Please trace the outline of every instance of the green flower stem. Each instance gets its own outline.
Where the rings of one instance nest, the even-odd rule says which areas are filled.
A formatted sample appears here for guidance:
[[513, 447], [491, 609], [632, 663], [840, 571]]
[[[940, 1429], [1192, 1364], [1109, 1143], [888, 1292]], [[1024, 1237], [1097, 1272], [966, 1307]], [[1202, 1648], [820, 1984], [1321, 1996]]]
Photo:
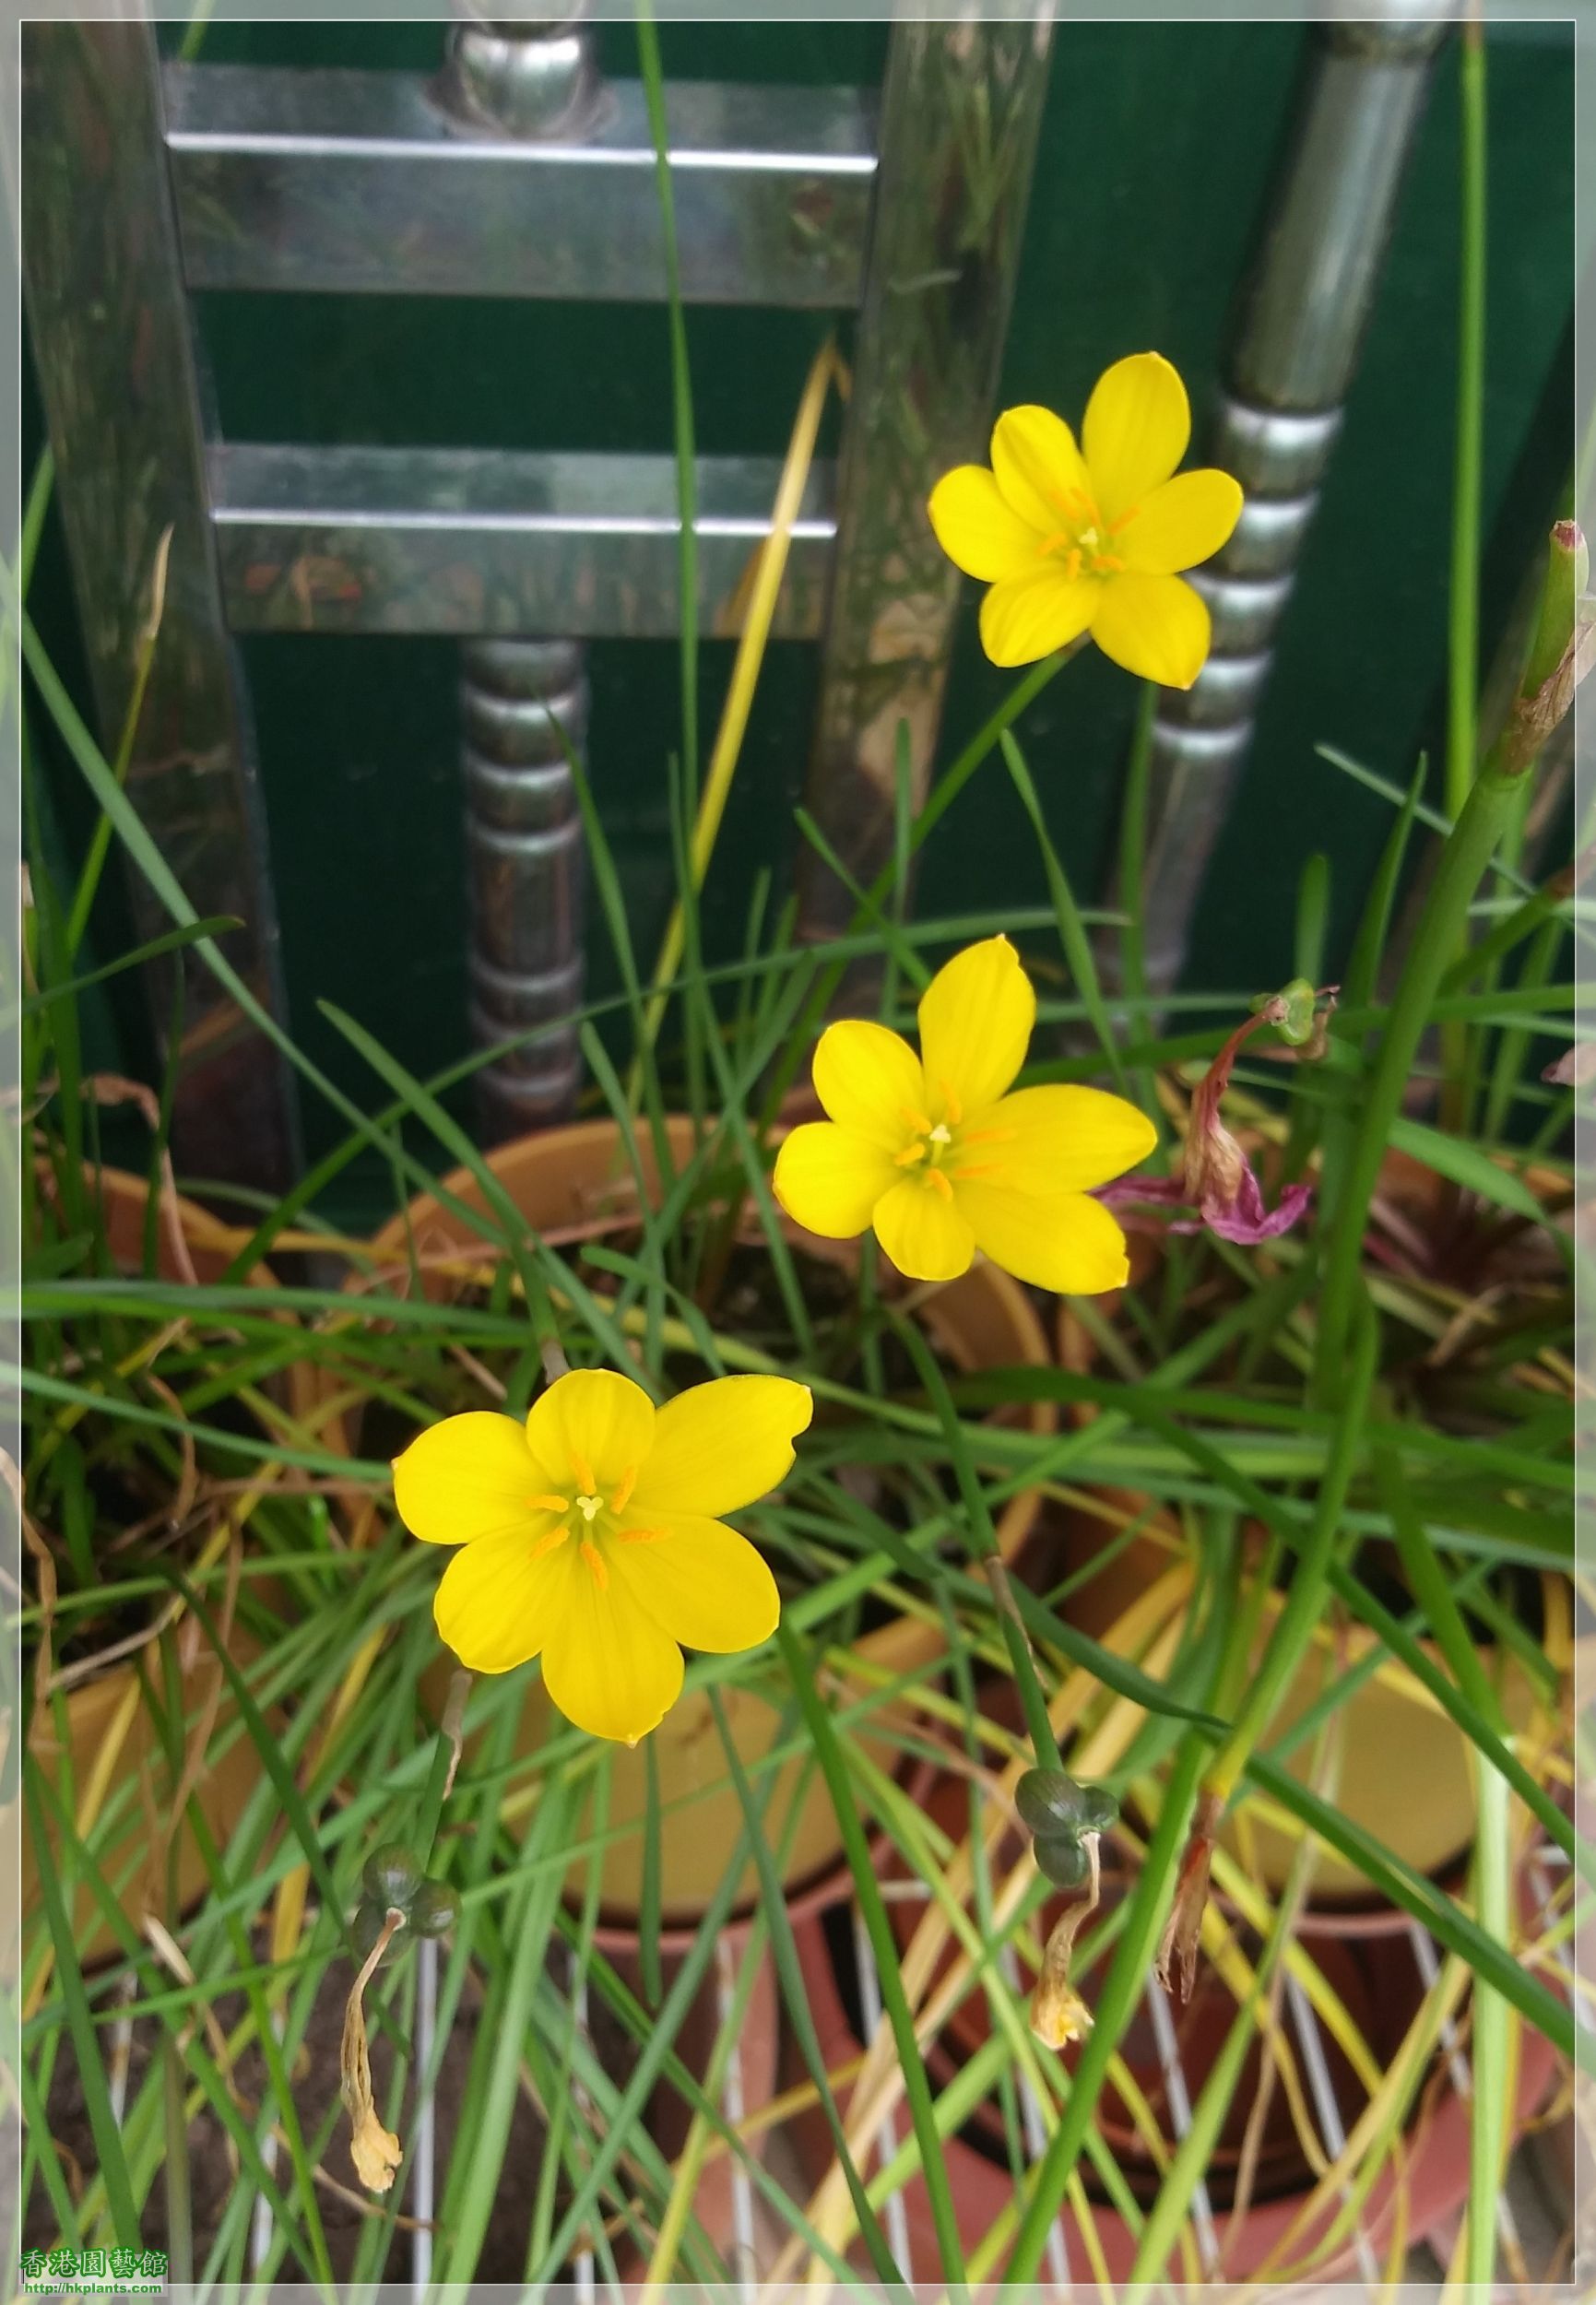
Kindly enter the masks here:
[[[1472, 1987], [1472, 2093], [1470, 2110], [1470, 2182], [1463, 2277], [1466, 2284], [1488, 2296], [1495, 2280], [1496, 2211], [1508, 2117], [1511, 2012], [1503, 1994], [1476, 1975]], [[1511, 1935], [1508, 1789], [1503, 1775], [1482, 1760], [1479, 1771], [1479, 1812], [1475, 1862], [1476, 1912], [1481, 1927], [1506, 1947]]]
[[1381, 1038], [1363, 1105], [1361, 1128], [1351, 1149], [1340, 1193], [1330, 1217], [1324, 1248], [1314, 1389], [1321, 1403], [1333, 1400], [1339, 1391], [1346, 1361], [1349, 1331], [1361, 1282], [1364, 1234], [1379, 1173], [1441, 980], [1458, 954], [1472, 902], [1513, 809], [1520, 780], [1501, 771], [1493, 759], [1481, 772], [1447, 841]]
[[[1472, 14], [1461, 27], [1460, 78], [1460, 267], [1455, 456], [1449, 597], [1446, 794], [1448, 813], [1460, 816], [1475, 778], [1479, 750], [1478, 703], [1479, 557], [1481, 525], [1485, 329], [1485, 75], [1482, 26]], [[1461, 1128], [1467, 1093], [1467, 1027], [1453, 1022], [1441, 1027], [1444, 1067], [1443, 1103], [1449, 1127]], [[1451, 952], [1466, 951], [1470, 926], [1466, 916], [1459, 922]]]
[[1038, 1768], [1052, 1771], [1059, 1767], [1059, 1750], [1025, 1625], [1009, 1580], [988, 1505], [969, 1448], [968, 1440], [942, 1374], [923, 1335], [911, 1322], [892, 1314], [892, 1326], [915, 1363], [934, 1412], [940, 1419], [966, 1515], [965, 1542], [984, 1571], [1010, 1658], [1012, 1673]]
[[1204, 1775], [1200, 1790], [1227, 1803], [1306, 1649], [1324, 1609], [1336, 1541], [1353, 1473], [1365, 1445], [1365, 1424], [1377, 1365], [1379, 1330], [1374, 1309], [1366, 1297], [1362, 1300], [1341, 1415], [1322, 1476], [1312, 1525], [1299, 1554], [1290, 1587], [1259, 1669], [1247, 1683], [1246, 1696], [1230, 1734]]
[[1094, 2116], [1114, 2054], [1142, 1995], [1162, 1925], [1167, 1887], [1174, 1875], [1189, 1802], [1205, 1747], [1200, 1733], [1186, 1737], [1171, 1767], [1159, 1817], [1130, 1898], [1129, 1914], [1116, 1955], [1097, 2000], [1094, 2025], [1082, 2048], [1060, 2118], [1034, 2176], [1021, 2225], [1002, 2276], [1001, 2288], [1009, 2293], [1036, 2279], [1049, 2235]]
[[443, 1806], [450, 1791], [460, 1753], [464, 1713], [472, 1684], [472, 1674], [462, 1669], [454, 1673], [437, 1735], [427, 1779], [419, 1806], [415, 1850], [422, 1874], [428, 1874]]
[[[1001, 735], [1084, 644], [1083, 637], [1032, 667], [964, 748], [929, 793], [925, 805], [910, 827], [907, 845], [910, 856], [916, 852], [978, 768], [999, 745]], [[795, 1023], [785, 1055], [774, 1066], [759, 1122], [762, 1134], [770, 1128], [799, 1069], [807, 1060], [814, 1037], [847, 965], [845, 960], [833, 960], [821, 968]], [[848, 936], [876, 925], [901, 866], [897, 856], [881, 871], [855, 913]]]

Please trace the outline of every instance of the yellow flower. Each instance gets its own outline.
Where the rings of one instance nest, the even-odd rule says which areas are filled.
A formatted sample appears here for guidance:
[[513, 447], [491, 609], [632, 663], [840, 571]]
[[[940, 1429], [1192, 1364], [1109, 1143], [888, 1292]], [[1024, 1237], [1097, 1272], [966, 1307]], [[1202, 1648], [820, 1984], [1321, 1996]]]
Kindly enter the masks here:
[[692, 1387], [657, 1410], [639, 1385], [615, 1372], [585, 1369], [560, 1377], [534, 1403], [524, 1425], [507, 1415], [479, 1411], [449, 1417], [420, 1436], [393, 1463], [396, 1507], [407, 1528], [426, 1542], [462, 1547], [439, 1583], [433, 1611], [441, 1637], [472, 1671], [505, 1673], [539, 1655], [550, 1696], [572, 1722], [595, 1735], [632, 1744], [657, 1726], [680, 1693], [684, 1671], [680, 1645], [719, 1654], [759, 1645], [775, 1630], [780, 1602], [773, 1576], [758, 1551], [717, 1516], [755, 1501], [779, 1483], [794, 1462], [794, 1436], [809, 1425], [813, 1405], [808, 1387], [783, 1378], [743, 1375]]
[[936, 975], [918, 1005], [921, 1055], [881, 1024], [849, 1019], [830, 1025], [816, 1048], [814, 1087], [830, 1120], [798, 1126], [781, 1145], [774, 1178], [775, 1197], [797, 1223], [825, 1237], [848, 1238], [872, 1228], [899, 1271], [916, 1280], [950, 1280], [968, 1269], [977, 1248], [1018, 1278], [1063, 1293], [1094, 1294], [1121, 1285], [1127, 1278], [1126, 1243], [1118, 1223], [1089, 1190], [1120, 1175], [1153, 1150], [1156, 1132], [1142, 1114], [1124, 1100], [1084, 1086], [1041, 1086], [1008, 1093], [1025, 1058], [1035, 1015], [1035, 994], [1006, 937], [968, 946]]
[[1242, 509], [1242, 491], [1231, 476], [1211, 467], [1176, 475], [1191, 431], [1187, 392], [1175, 368], [1151, 351], [1119, 360], [1100, 377], [1088, 403], [1079, 449], [1068, 424], [1045, 408], [1025, 405], [1001, 414], [991, 436], [991, 468], [963, 466], [941, 478], [928, 501], [929, 520], [944, 550], [962, 571], [989, 585], [979, 612], [982, 644], [992, 662], [1009, 668], [1041, 659], [1087, 632], [1108, 656], [1131, 673], [1172, 688], [1189, 688], [1202, 668], [1211, 644], [1211, 616], [1199, 593], [1177, 575], [1212, 556], [1229, 538]]

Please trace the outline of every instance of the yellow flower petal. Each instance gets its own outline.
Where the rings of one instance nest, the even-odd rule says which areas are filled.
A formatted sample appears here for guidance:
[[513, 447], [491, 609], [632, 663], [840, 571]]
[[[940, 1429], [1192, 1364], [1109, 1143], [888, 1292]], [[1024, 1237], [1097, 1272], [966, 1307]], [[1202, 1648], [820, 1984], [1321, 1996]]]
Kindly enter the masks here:
[[1039, 1195], [1082, 1191], [1112, 1180], [1148, 1156], [1156, 1142], [1156, 1130], [1141, 1111], [1122, 1098], [1084, 1086], [1047, 1085], [1021, 1090], [1003, 1097], [981, 1120], [976, 1141], [969, 1147], [969, 1161], [992, 1169], [981, 1181]]
[[1189, 689], [1206, 661], [1212, 639], [1212, 622], [1207, 605], [1190, 585], [1179, 577], [1126, 573], [1105, 586], [1091, 628], [1093, 640], [1112, 659], [1131, 673], [1170, 688]]
[[1129, 572], [1167, 575], [1200, 565], [1219, 550], [1232, 535], [1243, 506], [1242, 490], [1231, 476], [1212, 467], [1183, 472], [1152, 491], [1115, 536], [1115, 550]]
[[412, 1534], [432, 1543], [459, 1544], [537, 1524], [528, 1500], [548, 1487], [531, 1455], [524, 1427], [514, 1419], [491, 1412], [471, 1412], [444, 1419], [420, 1435], [393, 1463], [395, 1496], [400, 1519]]
[[940, 968], [922, 997], [917, 1012], [927, 1090], [940, 1115], [967, 1122], [1003, 1094], [1023, 1065], [1034, 1022], [1035, 995], [1012, 946], [1002, 935], [965, 948]]
[[675, 1516], [663, 1537], [636, 1544], [617, 1543], [610, 1555], [617, 1579], [628, 1587], [636, 1606], [681, 1645], [704, 1652], [728, 1653], [759, 1646], [774, 1631], [781, 1609], [774, 1578], [761, 1554], [743, 1536], [715, 1519], [698, 1516]]
[[874, 1022], [848, 1019], [829, 1025], [817, 1046], [813, 1065], [814, 1090], [829, 1117], [891, 1153], [900, 1149], [905, 1141], [904, 1109], [923, 1109], [925, 1093], [920, 1058], [898, 1034]]
[[622, 1575], [611, 1574], [603, 1587], [579, 1558], [570, 1578], [570, 1600], [557, 1636], [545, 1651], [542, 1675], [551, 1699], [571, 1723], [596, 1736], [632, 1744], [657, 1726], [680, 1693], [684, 1666], [679, 1645], [637, 1601]]
[[1082, 447], [1097, 506], [1105, 522], [1115, 522], [1174, 473], [1187, 450], [1191, 428], [1186, 389], [1176, 369], [1158, 353], [1147, 352], [1116, 361], [1100, 378], [1090, 398], [1082, 427]]
[[1108, 1210], [1084, 1193], [1030, 1194], [984, 1181], [955, 1186], [959, 1208], [972, 1227], [977, 1245], [989, 1259], [1020, 1280], [1063, 1294], [1096, 1294], [1124, 1284], [1129, 1275], [1123, 1232]]
[[648, 1395], [632, 1380], [611, 1370], [574, 1370], [557, 1379], [533, 1404], [526, 1422], [531, 1451], [547, 1468], [557, 1489], [592, 1478], [601, 1491], [614, 1488], [629, 1472], [638, 1471], [648, 1453], [654, 1435], [655, 1411]]
[[857, 1236], [869, 1229], [876, 1202], [901, 1173], [882, 1148], [855, 1131], [826, 1122], [803, 1124], [791, 1131], [780, 1145], [772, 1182], [778, 1205], [798, 1223], [822, 1237], [840, 1239]]
[[937, 482], [927, 506], [933, 531], [945, 554], [966, 574], [989, 582], [1034, 561], [1040, 536], [1005, 500], [991, 471], [973, 464], [956, 468]]
[[945, 1196], [919, 1179], [897, 1184], [878, 1201], [872, 1220], [880, 1242], [900, 1273], [912, 1280], [935, 1281], [952, 1279], [966, 1271], [973, 1260], [975, 1242], [970, 1224], [951, 1195]]
[[433, 1615], [441, 1638], [470, 1671], [496, 1673], [513, 1670], [537, 1656], [557, 1631], [564, 1617], [578, 1562], [573, 1540], [537, 1558], [534, 1539], [518, 1536], [488, 1538], [456, 1555], [446, 1569], [434, 1596]]
[[1087, 468], [1069, 426], [1049, 408], [1027, 404], [1003, 412], [997, 420], [991, 441], [992, 468], [999, 491], [1011, 509], [1043, 538], [1067, 526], [1072, 508], [1079, 518], [1085, 506], [1071, 507], [1070, 498], [1088, 493]]
[[1100, 580], [1084, 577], [1070, 581], [1058, 560], [1050, 560], [992, 585], [984, 597], [978, 615], [983, 650], [993, 663], [1007, 668], [1036, 661], [1066, 644], [1090, 627], [1104, 588]]
[[754, 1501], [777, 1486], [793, 1465], [795, 1436], [810, 1425], [814, 1403], [807, 1386], [781, 1377], [748, 1374], [692, 1386], [657, 1410], [653, 1448], [641, 1470], [628, 1520], [644, 1526], [657, 1515], [694, 1514], [714, 1517]]

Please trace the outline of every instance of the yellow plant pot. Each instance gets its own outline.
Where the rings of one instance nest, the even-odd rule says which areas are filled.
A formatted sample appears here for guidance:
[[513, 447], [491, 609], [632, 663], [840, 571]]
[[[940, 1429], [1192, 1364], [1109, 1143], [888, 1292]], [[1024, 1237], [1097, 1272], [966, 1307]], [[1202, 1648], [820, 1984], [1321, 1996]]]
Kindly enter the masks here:
[[[719, 1887], [742, 1830], [744, 1815], [706, 1696], [690, 1693], [650, 1738], [664, 1821], [663, 1886], [668, 1917], [684, 1921], [703, 1910]], [[489, 1167], [532, 1230], [557, 1242], [597, 1235], [632, 1222], [636, 1198], [613, 1122], [602, 1119], [529, 1136], [490, 1153]], [[964, 1372], [1046, 1362], [1046, 1341], [1025, 1291], [996, 1267], [983, 1264], [918, 1301], [918, 1315], [936, 1347]], [[374, 1254], [408, 1272], [412, 1244], [428, 1294], [443, 1299], [485, 1263], [482, 1240], [449, 1208], [424, 1195], [373, 1238]], [[647, 1771], [645, 1754], [616, 1746], [611, 1758], [609, 1828], [617, 1835], [603, 1863], [604, 1906], [610, 1916], [634, 1915], [641, 1905]], [[850, 1652], [865, 1669], [861, 1685], [928, 1663], [946, 1645], [940, 1626], [900, 1616], [861, 1637]], [[786, 1883], [795, 1887], [835, 1864], [843, 1845], [829, 1796], [812, 1769], [786, 1865]], [[780, 1715], [751, 1689], [723, 1684], [722, 1703], [743, 1766], [754, 1769], [775, 1744]], [[517, 1751], [529, 1756], [547, 1742], [553, 1709], [539, 1681], [531, 1679], [521, 1720]], [[1005, 1558], [1013, 1559], [1034, 1525], [1040, 1499], [1023, 1492], [1004, 1507], [997, 1531]], [[804, 1772], [800, 1755], [779, 1768], [765, 1814], [767, 1837], [777, 1840]], [[421, 1684], [430, 1708], [441, 1711], [455, 1661], [444, 1650]], [[446, 1179], [447, 1192], [478, 1212], [486, 1207], [479, 1181], [463, 1169]], [[1012, 1412], [1012, 1420], [1039, 1434], [1055, 1428], [1055, 1406], [1035, 1401]], [[787, 1229], [810, 1251], [853, 1266], [855, 1249]], [[668, 1123], [673, 1152], [684, 1158], [693, 1147], [692, 1124], [679, 1115]], [[864, 1739], [864, 1747], [887, 1767], [897, 1756], [887, 1739]], [[739, 1905], [758, 1893], [751, 1861], [739, 1885]], [[658, 1191], [645, 1134], [645, 1183], [651, 1197]], [[573, 1888], [585, 1881], [585, 1860], [572, 1868]]]
[[[1427, 1875], [1442, 1874], [1455, 1866], [1473, 1845], [1478, 1810], [1473, 1745], [1406, 1668], [1390, 1659], [1366, 1675], [1332, 1718], [1335, 1735], [1333, 1792], [1325, 1795], [1342, 1816]], [[1183, 1550], [1178, 1524], [1142, 1493], [1104, 1487], [1096, 1495], [1119, 1522], [1145, 1515], [1147, 1527], [1070, 1596], [1070, 1618], [1094, 1637], [1101, 1638]], [[1329, 1682], [1343, 1678], [1381, 1644], [1366, 1626], [1326, 1621], [1269, 1725], [1265, 1740], [1272, 1744], [1319, 1701]], [[1300, 1837], [1293, 1824], [1271, 1822], [1259, 1799], [1244, 1795], [1227, 1814], [1219, 1838], [1272, 1892], [1283, 1887]], [[1509, 1726], [1520, 1732], [1534, 1715], [1534, 1689], [1517, 1656], [1481, 1651], [1484, 1667], [1498, 1682]], [[1115, 1521], [1075, 1507], [1065, 1516], [1060, 1541], [1070, 1573], [1082, 1569], [1113, 1539]], [[1314, 1874], [1313, 1897], [1327, 1903], [1370, 1896], [1365, 1876], [1321, 1846]], [[1066, 1300], [1059, 1311], [1058, 1356], [1061, 1365], [1083, 1374], [1095, 1364], [1095, 1345]], [[1311, 1732], [1285, 1763], [1290, 1773], [1304, 1784], [1314, 1782], [1319, 1738]], [[1139, 1282], [1157, 1259], [1145, 1240], [1132, 1246], [1132, 1277]], [[1256, 1659], [1280, 1611], [1283, 1595], [1265, 1602]], [[1098, 1299], [1102, 1314], [1112, 1320], [1118, 1297]], [[1440, 1663], [1438, 1649], [1428, 1641], [1420, 1644], [1432, 1662]], [[1082, 1424], [1097, 1413], [1086, 1405], [1075, 1413]]]

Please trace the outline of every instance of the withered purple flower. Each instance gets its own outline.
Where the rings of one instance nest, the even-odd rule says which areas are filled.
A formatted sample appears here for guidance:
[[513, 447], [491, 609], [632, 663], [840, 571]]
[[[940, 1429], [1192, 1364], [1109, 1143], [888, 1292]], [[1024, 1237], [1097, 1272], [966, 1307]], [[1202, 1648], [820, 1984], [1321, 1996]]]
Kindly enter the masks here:
[[1221, 1118], [1220, 1105], [1241, 1046], [1259, 1028], [1271, 1024], [1312, 1057], [1322, 1052], [1327, 1012], [1317, 1004], [1334, 1001], [1334, 987], [1317, 994], [1303, 981], [1269, 999], [1229, 1036], [1193, 1093], [1180, 1170], [1168, 1178], [1127, 1178], [1102, 1189], [1098, 1196], [1116, 1208], [1137, 1206], [1193, 1209], [1196, 1216], [1166, 1220], [1166, 1230], [1186, 1235], [1205, 1230], [1240, 1246], [1254, 1245], [1281, 1235], [1298, 1221], [1314, 1196], [1311, 1179], [1285, 1186], [1274, 1209], [1266, 1208], [1261, 1185], [1243, 1148]]

